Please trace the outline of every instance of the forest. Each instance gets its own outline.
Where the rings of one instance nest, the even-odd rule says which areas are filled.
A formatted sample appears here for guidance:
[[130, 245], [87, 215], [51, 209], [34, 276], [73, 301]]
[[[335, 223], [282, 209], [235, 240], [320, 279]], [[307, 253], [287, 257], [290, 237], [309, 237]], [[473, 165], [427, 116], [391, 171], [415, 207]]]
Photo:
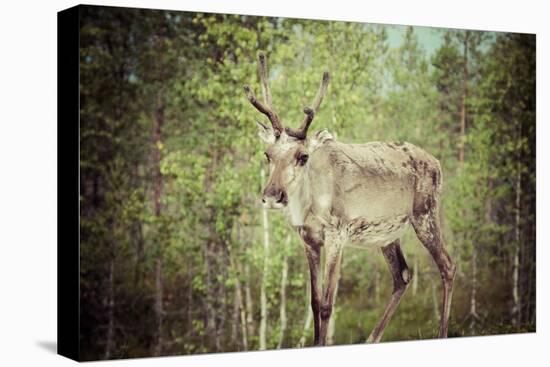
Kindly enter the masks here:
[[[262, 117], [248, 102], [242, 87], [247, 84], [260, 91], [256, 60], [259, 50], [268, 54], [273, 104], [286, 125], [297, 127], [303, 118], [302, 110], [315, 96], [323, 70], [332, 74], [328, 92], [310, 130], [328, 129], [341, 142], [408, 141], [433, 154], [443, 168], [442, 222], [446, 247], [458, 266], [448, 337], [534, 332], [536, 328], [535, 128], [536, 50], [535, 35], [432, 28], [428, 31], [440, 40], [431, 53], [417, 27], [404, 27], [398, 43], [389, 41], [393, 26], [360, 23], [104, 7], [82, 6], [80, 16], [80, 351], [84, 360], [306, 347], [314, 344], [308, 267], [301, 240], [281, 212], [263, 209], [260, 201], [267, 169], [263, 144], [258, 137], [256, 123]], [[391, 277], [379, 248], [364, 250], [345, 248], [336, 304], [328, 334], [329, 344], [364, 344], [393, 292]], [[415, 340], [437, 337], [441, 307], [441, 280], [432, 259], [410, 228], [402, 241], [403, 252], [415, 276], [381, 341]]]

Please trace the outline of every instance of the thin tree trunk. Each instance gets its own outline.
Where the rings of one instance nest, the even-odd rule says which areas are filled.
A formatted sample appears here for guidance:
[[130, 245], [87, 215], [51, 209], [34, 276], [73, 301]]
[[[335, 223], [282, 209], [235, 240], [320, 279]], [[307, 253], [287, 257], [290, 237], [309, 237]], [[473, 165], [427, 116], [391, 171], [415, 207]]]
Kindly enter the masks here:
[[465, 31], [465, 35], [463, 49], [463, 69], [462, 92], [461, 106], [460, 117], [460, 134], [459, 157], [459, 162], [462, 163], [464, 162], [465, 137], [466, 133], [467, 115], [467, 107], [468, 85], [468, 55], [469, 31]]
[[241, 328], [242, 344], [244, 351], [248, 350], [248, 340], [246, 320], [246, 313], [243, 300], [242, 291], [242, 287], [239, 281], [238, 286], [236, 291], [239, 313], [239, 320]]
[[288, 279], [288, 254], [287, 254], [291, 238], [290, 239], [290, 235], [287, 235], [283, 252], [284, 250], [282, 269], [281, 277], [280, 300], [280, 332], [279, 339], [277, 347], [278, 349], [282, 348], [283, 343], [287, 326], [286, 303], [286, 291]]
[[[486, 196], [485, 207], [485, 221], [486, 223], [490, 223], [492, 222], [493, 212], [493, 207], [492, 198], [491, 194], [490, 194]], [[488, 192], [492, 193], [494, 184], [493, 185], [493, 180], [489, 177], [487, 180], [487, 184]]]
[[[227, 289], [224, 281], [220, 281], [217, 277], [216, 286], [217, 291], [216, 295], [217, 305], [217, 313], [218, 315], [216, 327], [216, 351], [222, 351], [222, 348], [225, 343], [224, 333], [226, 322], [228, 315], [228, 308], [225, 306], [229, 303], [227, 299]], [[217, 271], [220, 276], [221, 274], [221, 279], [227, 279], [229, 276], [228, 272], [229, 266], [229, 260], [227, 257], [227, 253], [224, 249], [224, 245], [220, 250], [220, 244], [218, 243], [218, 250], [215, 258], [217, 262]]]
[[[215, 300], [215, 288], [213, 279], [214, 275], [215, 267], [212, 263], [212, 256], [211, 251], [212, 244], [210, 240], [206, 245], [204, 253], [205, 261], [206, 291], [205, 303], [206, 321], [206, 333], [207, 343], [217, 338], [216, 325], [216, 311], [214, 306]], [[216, 346], [218, 344], [216, 340], [214, 340]]]
[[[267, 286], [267, 275], [269, 268], [269, 228], [267, 208], [262, 205], [263, 241], [264, 250], [263, 263], [263, 268], [260, 293], [261, 313], [259, 337], [259, 350], [266, 350], [267, 318], [268, 317], [266, 288]], [[263, 168], [261, 171], [261, 182], [265, 182], [265, 172]]]
[[378, 305], [380, 301], [380, 271], [378, 263], [375, 259], [374, 264], [374, 275], [373, 273], [374, 281], [374, 296], [375, 304]]
[[138, 220], [134, 220], [131, 226], [131, 235], [132, 241], [135, 246], [136, 255], [136, 259], [134, 271], [134, 286], [136, 289], [141, 287], [142, 277], [142, 271], [144, 260], [145, 260], [144, 245], [142, 230], [142, 224]]
[[297, 347], [304, 347], [306, 343], [309, 332], [313, 319], [313, 312], [310, 306], [308, 304], [308, 308], [305, 321], [304, 322], [304, 326], [302, 334], [298, 344], [297, 343]]
[[311, 283], [307, 282], [306, 291], [306, 316], [303, 329], [302, 334], [299, 341], [297, 345], [297, 347], [304, 347], [306, 343], [307, 338], [309, 334], [309, 331], [311, 327], [311, 324], [313, 320], [313, 312], [309, 301], [310, 293], [310, 284]]
[[477, 319], [478, 319], [477, 310], [477, 254], [477, 250], [475, 244], [472, 248], [471, 262], [472, 274], [472, 284], [470, 304], [470, 315], [471, 319], [470, 328], [472, 333], [474, 333]]
[[236, 287], [233, 293], [233, 309], [232, 314], [231, 335], [231, 339], [229, 339], [233, 342], [235, 349], [235, 350], [239, 350], [239, 337], [238, 339], [239, 325], [240, 319], [239, 304], [237, 292]]
[[[465, 146], [467, 122], [467, 112], [468, 82], [469, 75], [468, 66], [468, 50], [470, 35], [470, 31], [466, 31], [463, 40], [463, 64], [462, 87], [462, 92], [460, 118], [460, 135], [459, 158], [460, 167], [463, 167], [465, 159]], [[477, 251], [476, 244], [472, 243], [471, 266], [471, 283], [470, 312], [471, 321], [470, 328], [473, 334], [475, 328], [475, 324], [477, 320], [477, 312], [476, 308], [477, 300]], [[466, 240], [466, 236], [462, 235], [465, 242]], [[463, 214], [465, 217], [465, 212], [463, 209]]]
[[[160, 170], [161, 154], [162, 137], [161, 133], [164, 122], [164, 111], [165, 107], [162, 98], [162, 93], [160, 90], [157, 95], [156, 107], [153, 120], [154, 120], [153, 139], [154, 146], [153, 151], [153, 165], [154, 191], [153, 195], [154, 205], [154, 216], [159, 219], [162, 211], [161, 200], [163, 189], [163, 178]], [[158, 243], [159, 248], [155, 265], [155, 298], [154, 309], [156, 325], [156, 338], [153, 355], [158, 356], [162, 354], [163, 334], [163, 319], [164, 315], [163, 304], [163, 281], [162, 277], [163, 267], [162, 259], [163, 251], [163, 243]]]
[[440, 312], [439, 307], [440, 307], [439, 303], [440, 301], [437, 295], [437, 289], [435, 281], [430, 277], [431, 284], [432, 302], [433, 302], [434, 318], [436, 320], [440, 320]]
[[[236, 300], [238, 304], [239, 320], [240, 325], [241, 329], [241, 340], [242, 346], [245, 351], [248, 350], [248, 342], [247, 325], [245, 303], [243, 297], [243, 288], [241, 280], [242, 268], [240, 262], [231, 255], [230, 258], [232, 262], [232, 267], [234, 270], [236, 281]], [[242, 243], [241, 229], [240, 224], [237, 228], [237, 237], [238, 243]]]
[[[240, 267], [234, 256], [231, 244], [227, 243], [226, 249], [229, 262], [231, 276], [235, 279], [234, 302], [233, 315], [232, 336], [232, 340], [238, 348], [238, 327], [240, 324], [242, 337], [241, 342], [244, 350], [248, 350], [248, 346], [246, 330], [246, 318], [242, 293], [242, 287], [240, 277]], [[238, 227], [237, 232], [237, 241], [241, 242], [240, 230]]]
[[244, 266], [245, 276], [245, 289], [246, 317], [247, 335], [255, 335], [255, 327], [253, 315], [253, 308], [254, 310], [253, 303], [251, 294], [250, 283], [250, 268], [248, 263], [246, 262]]
[[518, 162], [516, 181], [515, 210], [514, 245], [513, 265], [512, 278], [513, 286], [512, 290], [513, 300], [512, 314], [513, 322], [516, 327], [519, 327], [521, 323], [521, 302], [519, 288], [520, 257], [521, 239], [520, 231], [521, 211], [521, 164]]
[[413, 271], [413, 276], [412, 293], [414, 297], [417, 293], [418, 287], [418, 280], [420, 272], [419, 273], [418, 255], [415, 254], [414, 258]]
[[[204, 320], [206, 332], [203, 336], [204, 342], [209, 350], [213, 350], [217, 352], [221, 351], [221, 338], [222, 326], [224, 322], [226, 301], [225, 296], [225, 291], [220, 283], [219, 278], [225, 279], [226, 261], [225, 253], [220, 253], [220, 237], [216, 234], [215, 223], [215, 211], [213, 207], [208, 207], [207, 214], [207, 220], [204, 224], [207, 228], [207, 235], [208, 240], [204, 248], [205, 280], [206, 286], [204, 303], [205, 311], [205, 320]], [[218, 151], [214, 149], [212, 153], [212, 158], [205, 181], [205, 192], [212, 192], [218, 163]], [[222, 246], [221, 251], [225, 251]]]
[[162, 354], [163, 336], [163, 320], [164, 316], [163, 303], [163, 292], [162, 269], [162, 260], [159, 256], [156, 261], [155, 266], [155, 307], [154, 307], [156, 322], [157, 329], [156, 342], [154, 350], [154, 356], [159, 356]]
[[193, 275], [191, 267], [187, 267], [187, 282], [188, 286], [187, 299], [186, 309], [187, 323], [187, 331], [186, 335], [191, 335], [193, 330], [193, 308], [194, 310], [193, 303], [193, 288], [192, 283]]
[[[249, 280], [249, 274], [248, 265], [245, 266], [243, 272], [243, 264], [237, 259], [235, 259], [235, 267], [239, 275], [244, 275], [244, 286], [241, 277], [237, 277], [237, 290], [239, 298], [240, 321], [241, 327], [241, 333], [243, 349], [248, 351], [249, 349], [248, 335], [254, 335], [250, 333], [249, 322], [252, 323], [252, 315], [248, 313], [252, 311], [252, 307], [248, 302], [248, 298], [250, 297]], [[237, 229], [237, 240], [242, 249], [248, 243], [246, 234], [242, 237], [242, 232], [246, 230], [246, 227], [238, 224]]]
[[115, 269], [114, 256], [112, 256], [109, 265], [108, 298], [107, 302], [108, 316], [108, 321], [106, 341], [104, 359], [110, 359], [112, 355], [112, 351], [114, 347], [114, 309], [115, 305], [114, 292], [114, 275]]
[[[144, 243], [143, 233], [142, 228], [142, 223], [140, 219], [134, 219], [131, 224], [130, 230], [130, 234], [131, 240], [134, 245], [135, 249], [135, 259], [134, 278], [133, 282], [134, 288], [138, 289], [142, 289], [143, 273], [143, 264], [145, 260]], [[131, 181], [131, 185], [136, 188], [140, 186], [140, 184], [138, 180], [139, 176], [139, 164], [135, 164], [133, 168], [132, 176]]]
[[[527, 298], [529, 301], [529, 318], [525, 319], [533, 325], [534, 325], [536, 321], [536, 272], [535, 243], [534, 239], [536, 235], [536, 220], [532, 220], [531, 229], [531, 234], [532, 246], [529, 246], [530, 250], [529, 265], [528, 270], [528, 291]], [[534, 204], [533, 207], [534, 210]], [[535, 292], [535, 294], [532, 293]]]

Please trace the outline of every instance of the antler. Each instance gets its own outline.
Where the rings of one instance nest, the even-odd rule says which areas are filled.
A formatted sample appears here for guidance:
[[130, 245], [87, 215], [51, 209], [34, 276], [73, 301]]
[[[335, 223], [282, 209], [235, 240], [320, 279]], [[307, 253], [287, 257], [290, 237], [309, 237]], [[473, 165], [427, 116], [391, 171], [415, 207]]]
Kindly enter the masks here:
[[330, 78], [329, 73], [324, 71], [320, 87], [314, 100], [311, 107], [305, 107], [303, 111], [306, 115], [302, 124], [299, 129], [286, 128], [286, 132], [288, 135], [302, 140], [306, 138], [309, 127], [314, 118], [316, 112], [317, 112], [326, 92]]
[[258, 55], [258, 63], [262, 88], [264, 103], [260, 102], [256, 97], [250, 86], [246, 85], [244, 86], [244, 90], [250, 103], [260, 112], [268, 117], [273, 127], [275, 136], [278, 138], [283, 131], [284, 128], [272, 106], [271, 94], [268, 83], [267, 70], [267, 61], [264, 53], [260, 52]]

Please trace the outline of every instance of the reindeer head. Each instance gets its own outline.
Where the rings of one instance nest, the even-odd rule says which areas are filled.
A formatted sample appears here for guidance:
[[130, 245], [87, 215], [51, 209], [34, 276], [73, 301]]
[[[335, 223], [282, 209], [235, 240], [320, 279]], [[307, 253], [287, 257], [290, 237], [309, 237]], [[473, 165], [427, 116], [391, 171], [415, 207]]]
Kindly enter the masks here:
[[308, 161], [309, 155], [318, 139], [308, 139], [307, 134], [310, 125], [320, 105], [328, 87], [329, 79], [329, 72], [324, 72], [319, 90], [311, 106], [304, 108], [305, 117], [299, 129], [284, 127], [272, 106], [271, 93], [268, 84], [266, 55], [259, 52], [258, 59], [260, 78], [264, 99], [263, 103], [258, 100], [249, 86], [244, 87], [248, 100], [256, 109], [267, 117], [271, 123], [271, 127], [257, 120], [260, 138], [268, 145], [265, 154], [270, 166], [270, 175], [263, 191], [262, 200], [267, 207], [277, 209], [285, 207], [288, 203], [289, 194], [293, 193], [304, 173]]

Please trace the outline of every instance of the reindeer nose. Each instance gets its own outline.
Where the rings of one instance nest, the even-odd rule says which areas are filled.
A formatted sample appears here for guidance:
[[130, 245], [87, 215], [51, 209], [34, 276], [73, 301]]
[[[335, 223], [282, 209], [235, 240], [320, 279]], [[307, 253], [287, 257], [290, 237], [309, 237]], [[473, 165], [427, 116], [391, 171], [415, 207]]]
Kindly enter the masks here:
[[273, 203], [286, 205], [288, 201], [288, 199], [285, 191], [281, 189], [279, 189], [273, 186], [269, 186], [264, 192], [262, 197], [262, 201], [264, 204], [268, 202], [272, 202]]

